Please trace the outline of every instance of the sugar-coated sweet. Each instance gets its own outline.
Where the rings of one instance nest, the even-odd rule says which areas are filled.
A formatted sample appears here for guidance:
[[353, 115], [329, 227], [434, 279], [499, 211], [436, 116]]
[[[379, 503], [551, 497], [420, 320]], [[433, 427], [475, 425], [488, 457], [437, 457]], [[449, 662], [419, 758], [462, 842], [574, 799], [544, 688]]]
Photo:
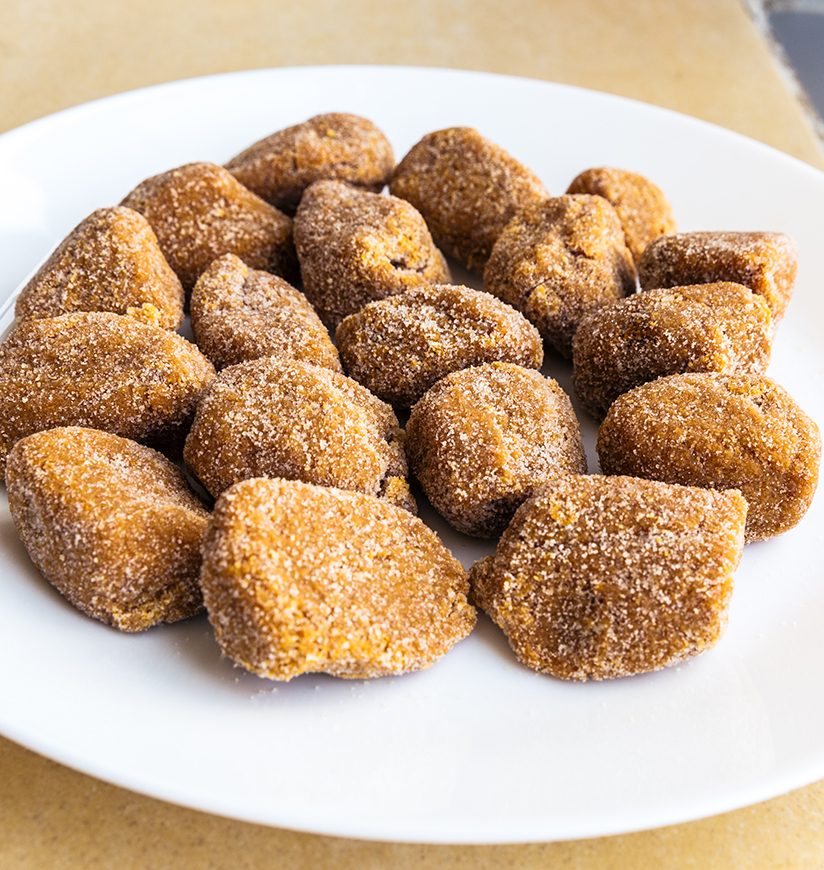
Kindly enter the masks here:
[[566, 680], [602, 680], [653, 671], [688, 659], [715, 645], [726, 623], [734, 576], [742, 553], [747, 503], [738, 492], [684, 487], [626, 477], [567, 475], [550, 482], [520, 507], [498, 543], [496, 554], [477, 562], [470, 574], [474, 599], [502, 629], [518, 659], [529, 668]]
[[524, 313], [553, 347], [564, 356], [570, 357], [573, 336], [581, 319], [590, 312], [626, 296], [635, 289], [635, 270], [631, 255], [624, 242], [624, 232], [617, 213], [603, 197], [579, 194], [551, 198], [520, 213], [505, 228], [495, 244], [484, 273], [484, 288]]
[[748, 542], [765, 539], [787, 531], [799, 522], [812, 501], [818, 479], [821, 449], [819, 428], [783, 388], [765, 376], [688, 373], [661, 378], [624, 393], [611, 407], [598, 433], [598, 451], [602, 469], [609, 474], [625, 474], [694, 486], [740, 490], [749, 504], [746, 533]]
[[437, 285], [414, 290], [371, 303], [342, 321], [337, 330], [336, 338], [347, 373], [383, 400], [400, 407], [410, 407], [438, 380], [451, 372], [487, 362], [504, 361], [539, 369], [543, 360], [543, 347], [539, 333], [520, 313], [489, 294], [459, 286]]
[[285, 681], [304, 673], [325, 673], [348, 679], [362, 679], [426, 669], [472, 631], [476, 613], [467, 600], [467, 573], [429, 528], [409, 513], [366, 494], [278, 479], [249, 479], [229, 488], [218, 500], [206, 538], [201, 579], [206, 607], [221, 649], [233, 662], [262, 677]]
[[10, 511], [17, 530], [31, 558], [46, 579], [77, 608], [92, 617], [127, 632], [142, 631], [158, 623], [174, 622], [191, 616], [202, 607], [199, 583], [200, 549], [209, 513], [190, 491], [180, 470], [158, 452], [129, 440], [99, 430], [76, 427], [62, 427], [40, 432], [19, 440], [7, 458], [6, 477]]

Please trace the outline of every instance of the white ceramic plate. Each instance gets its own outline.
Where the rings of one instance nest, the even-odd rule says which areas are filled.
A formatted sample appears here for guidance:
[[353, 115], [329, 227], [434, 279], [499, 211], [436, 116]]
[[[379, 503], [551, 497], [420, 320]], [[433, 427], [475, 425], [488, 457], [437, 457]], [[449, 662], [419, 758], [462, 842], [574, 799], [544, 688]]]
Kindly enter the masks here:
[[[0, 519], [0, 732], [72, 767], [147, 794], [240, 819], [322, 833], [391, 840], [490, 843], [597, 836], [681, 821], [745, 805], [824, 776], [824, 549], [821, 496], [800, 526], [777, 540], [748, 547], [739, 572], [728, 632], [715, 649], [684, 667], [604, 684], [566, 684], [519, 667], [500, 633], [484, 618], [472, 636], [430, 670], [406, 677], [355, 683], [308, 675], [282, 687], [245, 674], [221, 659], [205, 618], [135, 636], [122, 635], [77, 613], [37, 575], [14, 534], [3, 491]], [[824, 175], [767, 147], [695, 120], [615, 97], [531, 80], [442, 70], [346, 67], [266, 70], [191, 80], [121, 95], [54, 115], [0, 137], [0, 280], [4, 298], [71, 227], [94, 208], [115, 203], [147, 175], [193, 160], [223, 161], [260, 136], [324, 110], [352, 111], [372, 118], [388, 133], [400, 157], [424, 132], [451, 125], [473, 125], [538, 171], [553, 192], [562, 192], [579, 169], [611, 164], [647, 173], [668, 192], [682, 228], [787, 230], [798, 240], [801, 265], [795, 298], [779, 330], [771, 371], [818, 420], [824, 419], [824, 244], [822, 238]], [[468, 564], [487, 549], [449, 531], [424, 512]], [[568, 387], [568, 366], [552, 358], [546, 369]], [[593, 425], [581, 414], [594, 470]]]

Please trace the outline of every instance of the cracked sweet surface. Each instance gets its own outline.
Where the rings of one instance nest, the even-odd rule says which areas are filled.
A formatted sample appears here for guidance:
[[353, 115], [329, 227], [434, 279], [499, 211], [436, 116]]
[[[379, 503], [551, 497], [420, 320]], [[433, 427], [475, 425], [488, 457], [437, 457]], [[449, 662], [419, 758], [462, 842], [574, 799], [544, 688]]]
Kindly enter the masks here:
[[437, 245], [471, 270], [482, 271], [497, 238], [514, 215], [528, 206], [550, 196], [539, 178], [502, 148], [484, 137], [474, 128], [456, 127], [428, 133], [411, 149], [396, 168], [390, 183], [390, 193], [409, 201], [422, 214]]
[[287, 216], [241, 185], [228, 170], [211, 163], [191, 163], [146, 179], [127, 195], [121, 204], [142, 213], [154, 230], [164, 255], [187, 291], [191, 290], [198, 278], [215, 259], [227, 253], [236, 254], [251, 268], [265, 270], [290, 278], [295, 274], [296, 268], [292, 237], [292, 222]]
[[632, 257], [624, 242], [624, 233], [619, 217], [610, 203], [600, 196], [577, 194], [550, 198], [522, 212], [508, 224], [496, 242], [484, 272], [484, 288], [519, 310], [535, 325], [549, 344], [566, 357], [571, 355], [572, 339], [579, 322], [588, 313], [632, 293], [635, 289], [635, 270]]
[[607, 167], [599, 167], [586, 170], [578, 175], [569, 186], [567, 193], [599, 195], [608, 200], [615, 209], [623, 226], [626, 244], [636, 264], [650, 243], [659, 237], [675, 233], [676, 226], [671, 207], [663, 192], [652, 181], [641, 175], [625, 170]]
[[395, 197], [368, 192], [338, 181], [321, 181], [312, 185], [304, 195], [295, 218], [294, 234], [305, 294], [327, 326], [333, 330], [342, 319], [374, 300], [401, 293], [419, 286], [449, 282], [450, 273], [442, 254], [435, 246], [423, 218], [409, 203]]
[[745, 285], [764, 298], [770, 308], [774, 321], [780, 320], [790, 302], [798, 267], [795, 243], [790, 237], [782, 233], [766, 232], [691, 232], [662, 237], [651, 244], [644, 253], [638, 265], [640, 284], [643, 290], [694, 284], [720, 282], [733, 282]]
[[371, 303], [342, 321], [337, 330], [336, 339], [347, 373], [383, 400], [400, 407], [409, 407], [442, 377], [454, 371], [487, 362], [506, 361], [537, 369], [543, 362], [543, 347], [539, 333], [521, 314], [489, 294], [459, 286], [435, 285]]
[[326, 673], [341, 678], [362, 679], [409, 672], [428, 667], [470, 633], [477, 617], [467, 600], [468, 584], [465, 570], [424, 523], [407, 512], [366, 494], [278, 479], [250, 479], [233, 486], [219, 498], [206, 536], [201, 581], [207, 611], [222, 651], [237, 664], [262, 677], [285, 681], [304, 673]]
[[741, 284], [715, 283], [646, 291], [596, 310], [582, 319], [573, 339], [573, 378], [576, 393], [591, 414], [600, 420], [619, 395], [641, 384], [666, 375], [688, 372], [764, 373], [770, 358], [773, 327], [769, 307], [763, 298]]
[[318, 180], [337, 179], [378, 193], [388, 181], [395, 165], [393, 149], [385, 135], [368, 119], [345, 113], [329, 113], [315, 116], [302, 123], [278, 131], [253, 144], [228, 162], [225, 167], [247, 188], [288, 214], [294, 214], [305, 189]]
[[190, 303], [191, 323], [198, 346], [218, 369], [266, 356], [276, 356], [300, 360], [339, 371], [341, 367], [337, 351], [326, 329], [304, 295], [281, 278], [264, 271], [250, 269], [236, 255], [228, 254], [215, 261], [199, 278], [192, 292]]
[[606, 474], [627, 474], [675, 483], [719, 489], [739, 488], [749, 504], [746, 534], [748, 542], [765, 539], [787, 531], [799, 522], [812, 501], [818, 480], [821, 446], [818, 426], [781, 386], [761, 375], [687, 374], [664, 377], [623, 394], [611, 407], [598, 433], [598, 452], [602, 468]]
[[97, 209], [72, 230], [23, 289], [17, 298], [15, 312], [19, 319], [51, 317], [78, 311], [107, 311], [124, 315], [130, 309], [150, 304], [157, 312], [157, 325], [175, 330], [182, 324], [184, 295], [180, 281], [163, 256], [154, 231], [144, 217], [134, 210], [122, 207]]
[[185, 461], [210, 493], [216, 497], [235, 482], [254, 477], [277, 477], [364, 492], [376, 496], [381, 496], [414, 511], [415, 505], [406, 481], [407, 466], [403, 446], [403, 432], [392, 409], [359, 384], [344, 375], [300, 361], [267, 357], [230, 367], [220, 373], [200, 402], [184, 450]]
[[69, 425], [93, 427], [138, 440], [172, 438], [188, 425], [201, 395], [215, 375], [214, 367], [198, 349], [179, 335], [129, 316], [100, 312], [85, 312], [19, 322], [0, 346], [0, 473], [9, 450], [18, 439], [42, 430]]
[[479, 537], [491, 537], [503, 530], [520, 504], [549, 477], [568, 472], [586, 472], [586, 461], [579, 428], [570, 400], [557, 383], [535, 371], [509, 363], [496, 362], [466, 369], [443, 377], [413, 408], [406, 428], [409, 463], [433, 506], [459, 531]]
[[689, 488], [627, 477], [568, 475], [553, 480], [522, 505], [499, 541], [496, 554], [477, 562], [470, 575], [474, 599], [504, 631], [517, 658], [529, 668], [566, 680], [602, 680], [653, 671], [689, 659], [714, 645], [725, 627], [734, 574], [742, 552], [747, 503], [739, 492]]
[[191, 616], [202, 607], [199, 583], [200, 549], [209, 514], [188, 488], [182, 473], [160, 453], [129, 440], [91, 428], [61, 427], [33, 434], [17, 442], [7, 459], [6, 476], [10, 511], [19, 535], [38, 570], [67, 600], [86, 614], [126, 632], [142, 631], [158, 623], [174, 622]]

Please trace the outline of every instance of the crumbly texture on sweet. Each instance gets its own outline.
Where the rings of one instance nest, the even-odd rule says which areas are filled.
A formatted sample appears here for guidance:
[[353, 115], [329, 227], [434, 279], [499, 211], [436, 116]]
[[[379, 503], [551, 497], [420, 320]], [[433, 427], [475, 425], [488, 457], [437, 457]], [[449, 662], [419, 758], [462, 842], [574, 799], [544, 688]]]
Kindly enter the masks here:
[[573, 376], [575, 391], [588, 411], [597, 418], [601, 419], [618, 396], [637, 386], [662, 376], [687, 372], [763, 373], [769, 363], [773, 329], [769, 307], [763, 298], [742, 285], [730, 283], [714, 283], [642, 292], [597, 310], [582, 318], [573, 340]]
[[516, 213], [550, 195], [539, 178], [502, 148], [484, 137], [474, 128], [456, 127], [429, 133], [411, 149], [396, 168], [390, 183], [391, 193], [410, 202], [424, 217], [437, 245], [471, 270], [482, 270], [499, 235]]
[[36, 433], [18, 441], [8, 458], [6, 474], [10, 511], [16, 528], [31, 558], [46, 579], [76, 607], [88, 615], [127, 632], [141, 631], [159, 623], [174, 622], [191, 616], [202, 607], [199, 584], [200, 550], [209, 514], [188, 488], [181, 472], [164, 456], [133, 441], [94, 429], [65, 427]]
[[747, 541], [766, 539], [788, 530], [799, 522], [812, 501], [818, 479], [821, 449], [819, 429], [783, 388], [765, 376], [688, 373], [661, 378], [625, 393], [611, 406], [598, 435], [598, 452], [602, 468], [606, 474], [626, 474], [681, 484], [723, 489], [738, 488], [748, 501]]
[[294, 234], [305, 294], [329, 329], [334, 329], [342, 319], [371, 301], [404, 292], [417, 287], [450, 281], [450, 273], [442, 254], [435, 246], [423, 218], [409, 203], [395, 197], [368, 192], [338, 181], [321, 181], [312, 185], [305, 193], [295, 218]]
[[106, 311], [122, 314], [146, 304], [153, 306], [157, 313], [157, 325], [175, 330], [182, 324], [184, 295], [180, 281], [163, 256], [154, 232], [144, 217], [134, 210], [122, 207], [98, 209], [79, 224], [60, 244], [17, 297], [15, 313], [19, 319], [51, 317], [78, 311]]
[[557, 383], [535, 371], [509, 363], [496, 362], [466, 369], [444, 377], [413, 407], [407, 426], [407, 450], [411, 467], [433, 506], [458, 530], [477, 537], [492, 537], [503, 530], [520, 504], [550, 476], [586, 471], [586, 461], [578, 423], [569, 399]]
[[588, 313], [632, 293], [636, 288], [635, 270], [632, 257], [624, 242], [624, 232], [615, 209], [603, 197], [579, 194], [551, 198], [526, 210], [512, 220], [498, 238], [484, 272], [484, 288], [519, 310], [536, 326], [548, 343], [567, 358], [571, 355], [572, 339], [579, 322]]
[[784, 233], [764, 232], [691, 232], [662, 237], [651, 244], [644, 253], [638, 265], [641, 288], [645, 290], [657, 288], [724, 281], [743, 284], [764, 298], [770, 308], [775, 322], [782, 317], [790, 301], [798, 268], [797, 253], [794, 241]]
[[85, 312], [20, 322], [0, 346], [0, 473], [12, 444], [26, 435], [59, 426], [88, 426], [139, 440], [171, 438], [189, 424], [200, 396], [216, 374], [212, 365], [195, 346], [177, 334], [131, 317], [101, 312]]
[[393, 149], [385, 135], [368, 119], [346, 113], [329, 113], [315, 116], [304, 122], [278, 131], [255, 143], [228, 162], [226, 166], [243, 185], [288, 214], [294, 214], [305, 189], [318, 180], [337, 179], [378, 193], [388, 181], [395, 165]]
[[734, 574], [742, 553], [747, 504], [738, 492], [702, 490], [625, 477], [566, 475], [547, 484], [520, 508], [499, 542], [496, 554], [474, 565], [470, 575], [474, 599], [504, 631], [517, 658], [529, 668], [566, 680], [602, 680], [657, 670], [695, 656], [715, 644], [725, 627]]
[[215, 261], [199, 278], [192, 292], [190, 303], [191, 323], [198, 346], [218, 369], [266, 356], [276, 356], [300, 360], [339, 371], [341, 367], [337, 351], [326, 329], [304, 295], [283, 279], [268, 272], [250, 269], [236, 255], [228, 254]]
[[676, 226], [671, 207], [663, 192], [650, 180], [639, 174], [617, 168], [599, 167], [585, 170], [574, 179], [567, 190], [567, 194], [588, 194], [601, 196], [609, 201], [615, 209], [620, 219], [624, 230], [626, 244], [637, 264], [647, 246], [657, 238], [674, 233]]
[[387, 498], [413, 511], [415, 506], [406, 481], [407, 466], [403, 446], [403, 432], [393, 411], [361, 385], [339, 373], [298, 361], [267, 357], [223, 369], [201, 401], [184, 448], [184, 460], [214, 497], [235, 483], [252, 477], [277, 477], [354, 490]]
[[303, 673], [325, 673], [351, 680], [417, 671], [431, 665], [473, 630], [475, 610], [467, 601], [467, 573], [429, 528], [411, 514], [366, 494], [278, 479], [251, 479], [235, 485], [219, 498], [206, 538], [201, 579], [206, 607], [222, 651], [235, 663], [260, 676], [285, 682]]
[[227, 169], [210, 163], [191, 163], [146, 179], [127, 195], [122, 204], [143, 214], [155, 232], [164, 255], [187, 291], [191, 290], [198, 278], [214, 260], [226, 253], [236, 254], [251, 268], [265, 270], [290, 278], [296, 275], [296, 264], [292, 239], [292, 222], [287, 216], [243, 186]]
[[436, 285], [371, 303], [347, 318], [338, 326], [336, 338], [347, 373], [382, 399], [400, 407], [410, 407], [437, 381], [451, 372], [488, 362], [504, 361], [538, 369], [543, 362], [543, 347], [539, 333], [521, 314], [489, 294], [460, 286]]

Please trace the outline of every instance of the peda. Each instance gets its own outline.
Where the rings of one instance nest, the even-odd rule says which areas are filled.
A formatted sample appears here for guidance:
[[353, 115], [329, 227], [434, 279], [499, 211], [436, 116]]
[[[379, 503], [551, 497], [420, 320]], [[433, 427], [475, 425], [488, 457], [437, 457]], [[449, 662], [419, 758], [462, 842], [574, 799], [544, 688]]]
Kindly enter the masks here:
[[214, 497], [236, 482], [253, 477], [279, 477], [363, 492], [388, 499], [413, 511], [415, 506], [406, 481], [407, 466], [402, 442], [403, 434], [393, 410], [359, 384], [341, 374], [300, 361], [268, 357], [229, 367], [220, 373], [200, 402], [184, 450], [184, 460]]
[[150, 305], [157, 311], [156, 325], [175, 330], [182, 324], [184, 295], [180, 281], [163, 256], [156, 235], [144, 217], [134, 210], [122, 207], [98, 209], [80, 223], [60, 244], [21, 292], [16, 301], [16, 314], [19, 319], [51, 317], [78, 311], [107, 311], [125, 315], [130, 309]]
[[482, 270], [498, 237], [516, 213], [550, 196], [539, 178], [502, 148], [485, 138], [475, 128], [457, 127], [429, 133], [410, 150], [395, 170], [390, 185], [390, 193], [409, 201], [423, 216], [438, 246], [471, 270]]
[[619, 395], [641, 384], [666, 375], [686, 372], [763, 373], [769, 363], [772, 339], [772, 320], [767, 302], [742, 285], [720, 282], [639, 293], [590, 313], [581, 321], [573, 340], [573, 376], [575, 391], [588, 411], [597, 418], [602, 418]]
[[623, 226], [626, 244], [636, 264], [648, 245], [657, 238], [674, 233], [676, 225], [669, 202], [659, 187], [642, 175], [625, 170], [606, 167], [587, 169], [574, 179], [567, 190], [567, 194], [588, 194], [601, 196], [609, 201], [615, 209]]
[[200, 549], [209, 514], [188, 488], [181, 472], [160, 453], [122, 437], [89, 428], [63, 427], [35, 433], [17, 442], [7, 459], [6, 476], [10, 511], [17, 530], [31, 558], [46, 579], [79, 610], [125, 632], [139, 632], [159, 623], [175, 622], [195, 614], [202, 605], [199, 583]]
[[821, 448], [819, 429], [783, 388], [765, 376], [739, 374], [686, 373], [662, 378], [627, 392], [612, 405], [599, 431], [598, 450], [602, 469], [608, 474], [627, 474], [686, 485], [740, 490], [749, 504], [746, 534], [748, 542], [769, 538], [791, 529], [800, 521], [812, 501], [818, 478]]
[[215, 374], [213, 366], [196, 347], [177, 334], [127, 316], [101, 312], [82, 312], [20, 322], [0, 346], [0, 474], [7, 454], [18, 438], [58, 426], [86, 426], [141, 440], [170, 438], [181, 431], [192, 418], [198, 399]]
[[281, 278], [270, 273], [249, 268], [234, 254], [226, 254], [214, 262], [199, 278], [192, 292], [190, 306], [192, 325], [197, 345], [217, 367], [221, 368], [265, 356], [277, 356], [302, 360], [339, 371], [341, 367], [337, 351], [327, 331], [304, 295]]
[[295, 274], [291, 219], [241, 185], [228, 170], [210, 163], [191, 163], [146, 179], [127, 195], [122, 204], [143, 214], [153, 228], [165, 256], [188, 292], [198, 278], [214, 260], [226, 253], [236, 254], [251, 268], [270, 271], [288, 278]]
[[355, 188], [338, 181], [321, 181], [312, 185], [305, 193], [295, 218], [294, 233], [305, 295], [331, 330], [345, 317], [355, 312], [369, 302], [422, 286], [450, 281], [450, 273], [442, 254], [437, 249], [422, 217], [409, 203], [392, 196], [384, 196]]
[[640, 283], [643, 290], [701, 283], [732, 282], [743, 284], [764, 298], [770, 308], [774, 321], [781, 320], [790, 301], [798, 267], [796, 249], [793, 240], [783, 233], [765, 232], [694, 232], [662, 237], [651, 244], [644, 253], [638, 265]]
[[654, 671], [694, 657], [715, 644], [726, 624], [734, 574], [742, 553], [747, 502], [736, 490], [715, 491], [623, 477], [565, 475], [547, 484], [520, 508], [498, 543], [497, 553], [476, 563], [470, 575], [474, 599], [502, 629], [518, 659], [528, 667], [564, 680], [603, 680]]
[[201, 580], [206, 608], [222, 652], [237, 664], [262, 677], [286, 682], [303, 673], [325, 673], [350, 680], [410, 672], [428, 667], [470, 633], [477, 617], [467, 600], [468, 584], [465, 570], [427, 526], [412, 515], [370, 495], [279, 479], [250, 479], [233, 486], [219, 498], [206, 536]]
[[572, 339], [579, 322], [588, 313], [632, 293], [635, 288], [635, 271], [631, 255], [624, 242], [624, 233], [617, 213], [603, 197], [579, 194], [551, 198], [523, 212], [512, 220], [498, 238], [484, 272], [484, 288], [522, 312], [538, 329], [552, 347], [567, 358], [571, 355]]
[[383, 400], [401, 407], [410, 407], [438, 380], [451, 372], [486, 362], [503, 361], [538, 369], [543, 362], [543, 346], [537, 330], [519, 313], [489, 294], [458, 286], [441, 285], [414, 290], [371, 303], [347, 318], [338, 326], [336, 339], [348, 374]]
[[246, 187], [265, 200], [288, 214], [294, 214], [305, 189], [318, 180], [337, 179], [378, 193], [388, 181], [395, 165], [393, 149], [385, 135], [368, 119], [345, 113], [329, 113], [315, 116], [302, 123], [278, 131], [250, 146], [227, 163], [226, 168]]
[[586, 472], [586, 462], [579, 427], [569, 398], [556, 382], [536, 372], [510, 363], [496, 362], [458, 371], [437, 382], [413, 408], [406, 428], [409, 463], [433, 506], [457, 530], [476, 537], [493, 537], [504, 529], [521, 503], [548, 478], [561, 473]]

